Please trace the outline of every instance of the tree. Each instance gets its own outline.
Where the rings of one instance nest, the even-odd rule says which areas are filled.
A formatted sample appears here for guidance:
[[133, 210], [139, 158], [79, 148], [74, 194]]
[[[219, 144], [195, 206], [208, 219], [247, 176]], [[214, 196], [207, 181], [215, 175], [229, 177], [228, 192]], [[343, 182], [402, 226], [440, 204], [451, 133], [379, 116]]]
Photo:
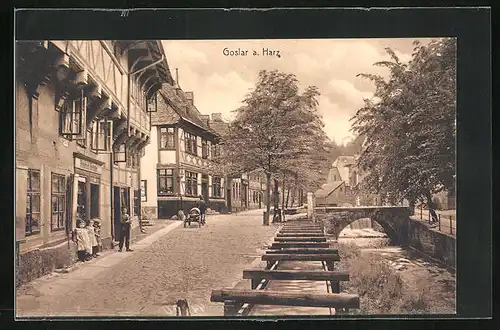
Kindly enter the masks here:
[[[270, 71], [263, 70], [259, 74], [255, 89], [249, 93], [243, 101], [244, 105], [235, 111], [237, 117], [231, 124], [227, 134], [222, 137], [222, 146], [225, 151], [217, 161], [225, 167], [241, 173], [248, 172], [259, 169], [265, 173], [266, 179], [266, 188], [267, 214], [265, 222], [269, 224], [270, 204], [270, 193], [271, 179], [274, 179], [276, 189], [279, 180], [286, 176], [306, 178], [305, 182], [314, 184], [314, 168], [307, 168], [318, 162], [317, 152], [326, 144], [326, 136], [323, 130], [324, 125], [317, 108], [319, 92], [315, 86], [309, 86], [300, 94], [296, 75], [283, 73], [276, 70]], [[275, 203], [279, 200], [275, 197]]]
[[456, 101], [455, 90], [456, 70], [455, 66], [456, 54], [456, 40], [452, 38], [432, 40], [427, 46], [414, 41], [414, 51], [410, 63], [402, 63], [391, 49], [385, 49], [392, 60], [373, 64], [388, 68], [390, 72], [388, 81], [377, 75], [365, 74], [358, 75], [374, 82], [376, 87], [375, 95], [379, 101], [366, 100], [364, 105], [353, 118], [353, 131], [366, 137], [365, 145], [358, 162], [359, 166], [369, 173], [363, 180], [364, 186], [374, 192], [385, 195], [391, 203], [407, 198], [412, 205], [417, 199], [425, 199], [432, 206], [432, 194], [444, 189], [449, 190], [454, 189], [455, 160], [455, 115]]

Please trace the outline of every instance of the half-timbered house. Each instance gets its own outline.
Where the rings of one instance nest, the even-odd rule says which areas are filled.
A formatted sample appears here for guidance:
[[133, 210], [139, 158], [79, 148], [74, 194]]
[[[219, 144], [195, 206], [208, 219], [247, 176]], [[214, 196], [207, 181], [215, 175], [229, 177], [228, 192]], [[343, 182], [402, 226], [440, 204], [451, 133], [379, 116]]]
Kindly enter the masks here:
[[68, 41], [44, 41], [18, 42], [16, 46], [15, 99], [16, 133], [16, 236], [21, 253], [50, 246], [63, 246], [78, 219], [100, 218], [102, 222], [103, 247], [111, 247], [113, 239], [117, 239], [120, 207], [126, 206], [133, 217], [133, 228], [139, 225], [137, 217], [140, 213], [140, 158], [150, 140], [150, 117], [147, 111], [152, 109], [151, 100], [163, 83], [173, 83], [161, 41], [74, 40]]

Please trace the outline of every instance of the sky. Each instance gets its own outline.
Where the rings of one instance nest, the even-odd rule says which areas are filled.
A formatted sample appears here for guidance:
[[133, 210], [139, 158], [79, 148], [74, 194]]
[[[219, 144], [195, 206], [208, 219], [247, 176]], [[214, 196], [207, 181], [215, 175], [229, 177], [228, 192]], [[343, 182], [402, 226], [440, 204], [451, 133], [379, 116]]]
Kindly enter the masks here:
[[[371, 98], [375, 89], [374, 84], [355, 75], [359, 73], [372, 73], [387, 76], [387, 69], [372, 65], [376, 62], [390, 59], [384, 48], [391, 47], [403, 62], [410, 60], [413, 47], [412, 43], [416, 38], [404, 39], [286, 39], [274, 40], [270, 39], [256, 40], [164, 40], [163, 44], [171, 72], [174, 78], [178, 69], [178, 82], [183, 91], [193, 91], [195, 105], [202, 114], [221, 113], [227, 121], [233, 118], [231, 111], [239, 107], [246, 94], [255, 87], [259, 71], [277, 69], [283, 72], [296, 74], [301, 89], [312, 85], [317, 86], [321, 94], [319, 98], [319, 110], [322, 115], [327, 135], [339, 144], [347, 143], [352, 137], [350, 119], [363, 104], [363, 98]], [[233, 51], [247, 51], [246, 55], [224, 55], [224, 48]], [[274, 55], [263, 54], [263, 49], [274, 51]], [[423, 44], [431, 40], [418, 38]], [[254, 49], [259, 55], [254, 56]], [[278, 50], [280, 56], [275, 56]]]

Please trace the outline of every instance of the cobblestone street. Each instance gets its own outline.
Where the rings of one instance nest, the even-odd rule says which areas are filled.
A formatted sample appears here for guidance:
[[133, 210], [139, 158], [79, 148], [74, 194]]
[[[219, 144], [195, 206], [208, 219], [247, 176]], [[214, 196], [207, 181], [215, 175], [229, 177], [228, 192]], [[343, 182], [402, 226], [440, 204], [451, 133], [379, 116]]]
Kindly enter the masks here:
[[276, 226], [262, 226], [262, 210], [254, 210], [230, 215], [207, 215], [207, 226], [200, 228], [194, 222], [190, 228], [183, 228], [180, 222], [172, 225], [176, 228], [156, 239], [146, 237], [143, 242], [130, 247], [136, 251], [127, 254], [114, 251], [104, 255], [94, 265], [90, 263], [69, 274], [53, 274], [34, 281], [18, 289], [16, 300], [16, 313], [18, 317], [39, 316], [175, 316], [175, 302], [179, 299], [187, 299], [190, 306], [192, 316], [223, 316], [223, 304], [209, 302], [212, 289], [232, 286], [241, 280], [242, 271], [261, 255], [261, 251], [272, 239], [277, 230]]

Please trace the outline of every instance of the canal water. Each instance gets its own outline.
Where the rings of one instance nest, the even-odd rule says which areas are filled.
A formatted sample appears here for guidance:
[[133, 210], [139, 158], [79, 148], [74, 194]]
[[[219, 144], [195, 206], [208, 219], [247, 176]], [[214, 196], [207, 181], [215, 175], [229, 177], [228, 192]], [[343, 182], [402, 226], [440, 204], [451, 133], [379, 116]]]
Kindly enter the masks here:
[[359, 247], [362, 253], [374, 256], [381, 256], [383, 261], [395, 270], [400, 276], [405, 285], [407, 292], [412, 291], [415, 295], [424, 291], [429, 305], [429, 312], [433, 314], [455, 314], [455, 271], [448, 268], [439, 262], [417, 252], [409, 249], [404, 249], [398, 246], [392, 246], [386, 235], [375, 225], [378, 230], [370, 228], [371, 224], [358, 223], [344, 229], [339, 236], [338, 243], [343, 244], [353, 244]]

